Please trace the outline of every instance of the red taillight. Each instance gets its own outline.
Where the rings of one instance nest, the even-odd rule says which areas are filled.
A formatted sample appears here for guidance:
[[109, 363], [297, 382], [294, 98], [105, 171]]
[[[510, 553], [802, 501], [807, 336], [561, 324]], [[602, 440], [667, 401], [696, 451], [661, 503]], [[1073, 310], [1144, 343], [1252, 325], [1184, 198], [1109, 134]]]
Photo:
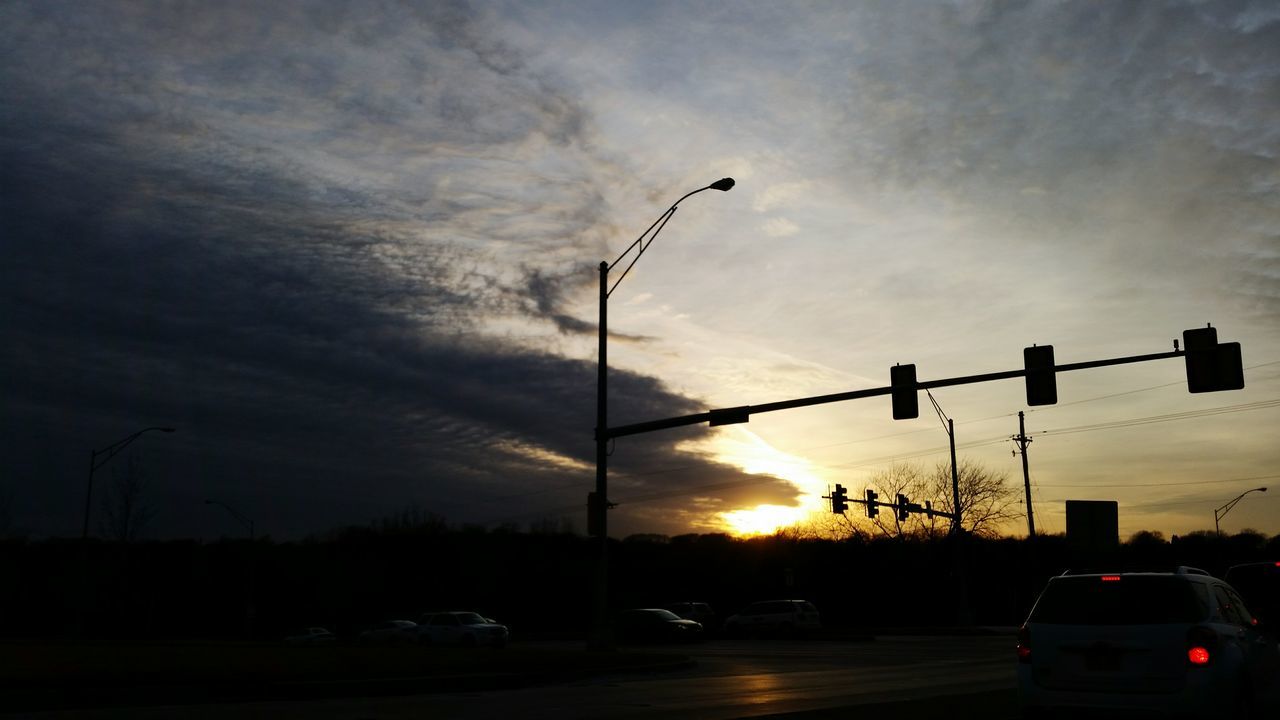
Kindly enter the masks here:
[[1019, 663], [1026, 664], [1031, 664], [1031, 659], [1030, 636], [1029, 630], [1024, 626], [1018, 630], [1016, 652]]
[[1187, 658], [1190, 665], [1195, 666], [1205, 666], [1209, 664], [1217, 647], [1218, 637], [1212, 628], [1201, 626], [1195, 626], [1188, 631], [1187, 640]]
[[1105, 582], [1117, 582], [1121, 580], [1121, 576], [1117, 575], [1101, 575], [1101, 580]]

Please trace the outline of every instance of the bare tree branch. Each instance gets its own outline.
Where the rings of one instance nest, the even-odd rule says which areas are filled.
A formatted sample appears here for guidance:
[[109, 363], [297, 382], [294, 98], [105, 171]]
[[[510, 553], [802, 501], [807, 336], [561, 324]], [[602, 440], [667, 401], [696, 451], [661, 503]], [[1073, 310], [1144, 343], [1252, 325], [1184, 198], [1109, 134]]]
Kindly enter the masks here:
[[103, 498], [100, 530], [106, 537], [123, 542], [135, 540], [149, 521], [154, 517], [155, 511], [146, 504], [145, 499], [148, 484], [138, 455], [130, 454], [125, 464], [113, 466], [112, 480]]

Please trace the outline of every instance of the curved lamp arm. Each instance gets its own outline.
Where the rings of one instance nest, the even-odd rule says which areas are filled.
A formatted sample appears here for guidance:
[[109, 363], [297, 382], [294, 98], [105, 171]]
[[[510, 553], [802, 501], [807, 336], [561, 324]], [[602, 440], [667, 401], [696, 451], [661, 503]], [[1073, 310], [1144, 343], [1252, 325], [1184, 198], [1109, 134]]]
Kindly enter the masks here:
[[611, 270], [629, 253], [639, 244], [640, 249], [613, 285], [606, 293], [606, 297], [610, 295], [661, 231], [677, 209], [680, 203], [692, 195], [711, 189], [722, 191], [727, 191], [736, 185], [732, 178], [725, 177], [701, 188], [688, 192], [672, 205], [611, 263], [606, 267], [606, 271]]
[[1245, 491], [1235, 498], [1222, 506], [1216, 509], [1214, 513], [1215, 517], [1215, 527], [1219, 521], [1246, 495], [1253, 492], [1267, 492], [1266, 486]]
[[[95, 470], [99, 468], [111, 459], [144, 433], [151, 431], [158, 431], [168, 433], [176, 432], [176, 428], [168, 427], [149, 427], [138, 431], [122, 439], [115, 442], [100, 450], [92, 450], [92, 456], [93, 460], [92, 469]], [[106, 455], [101, 461], [96, 460], [99, 455]]]

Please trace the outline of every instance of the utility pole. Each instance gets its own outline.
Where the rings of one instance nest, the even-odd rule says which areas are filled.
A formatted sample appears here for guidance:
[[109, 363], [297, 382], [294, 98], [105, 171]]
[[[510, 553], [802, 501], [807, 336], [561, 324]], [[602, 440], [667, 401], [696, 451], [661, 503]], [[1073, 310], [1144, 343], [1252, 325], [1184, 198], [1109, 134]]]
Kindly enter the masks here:
[[926, 388], [926, 393], [940, 419], [944, 424], [944, 428], [948, 434], [949, 440], [953, 502], [953, 512], [951, 534], [956, 535], [962, 531], [962, 516], [955, 442], [954, 421], [946, 415], [932, 394]]
[[1029, 537], [1034, 538], [1036, 534], [1033, 515], [1031, 491], [1029, 480], [1029, 473], [1027, 453], [1027, 445], [1032, 442], [1032, 438], [1027, 437], [1025, 433], [1024, 412], [1019, 410], [1018, 414], [1019, 422], [1019, 434], [1011, 439], [1018, 444], [1022, 460], [1022, 465], [1026, 502], [1026, 509]]

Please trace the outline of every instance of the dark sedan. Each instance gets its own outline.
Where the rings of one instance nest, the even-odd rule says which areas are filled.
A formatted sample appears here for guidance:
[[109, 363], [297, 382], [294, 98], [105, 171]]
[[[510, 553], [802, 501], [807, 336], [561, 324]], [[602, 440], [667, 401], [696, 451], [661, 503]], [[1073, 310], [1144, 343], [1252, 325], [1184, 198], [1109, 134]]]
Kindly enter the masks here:
[[616, 625], [617, 639], [624, 643], [672, 643], [697, 642], [704, 639], [704, 630], [702, 625], [695, 621], [684, 619], [665, 609], [647, 608], [626, 610], [619, 614]]

